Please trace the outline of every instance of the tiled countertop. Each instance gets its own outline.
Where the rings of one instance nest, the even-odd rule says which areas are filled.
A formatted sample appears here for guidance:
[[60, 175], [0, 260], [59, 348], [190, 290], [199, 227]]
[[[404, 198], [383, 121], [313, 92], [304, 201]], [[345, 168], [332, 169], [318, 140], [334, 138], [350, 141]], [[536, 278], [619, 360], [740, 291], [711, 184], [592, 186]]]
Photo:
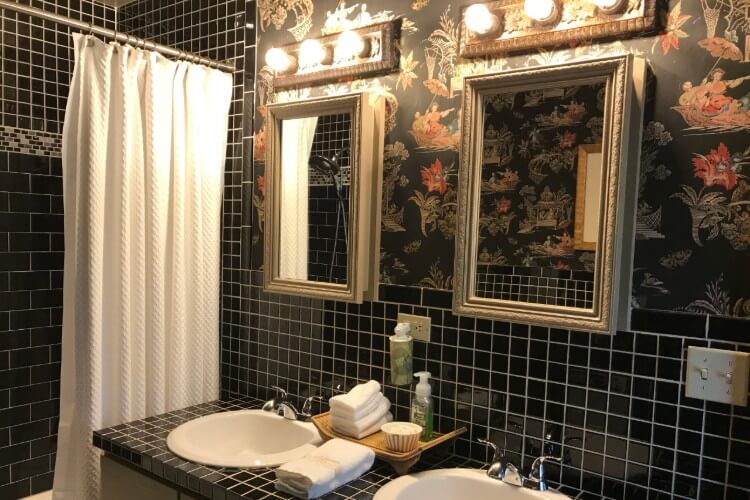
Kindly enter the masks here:
[[[264, 402], [249, 398], [207, 403], [94, 432], [93, 442], [95, 446], [142, 470], [185, 490], [212, 500], [273, 499], [289, 499], [293, 497], [275, 490], [274, 483], [275, 476], [272, 469], [247, 469], [214, 468], [193, 463], [180, 458], [169, 451], [166, 442], [168, 433], [181, 424], [198, 417], [218, 412], [256, 408], [260, 408]], [[372, 469], [360, 478], [345, 485], [322, 498], [329, 500], [351, 499], [362, 500], [371, 499], [379, 488], [396, 477], [388, 464], [376, 460]], [[443, 458], [424, 456], [422, 460], [412, 471], [458, 467], [479, 468], [484, 464], [457, 457]]]

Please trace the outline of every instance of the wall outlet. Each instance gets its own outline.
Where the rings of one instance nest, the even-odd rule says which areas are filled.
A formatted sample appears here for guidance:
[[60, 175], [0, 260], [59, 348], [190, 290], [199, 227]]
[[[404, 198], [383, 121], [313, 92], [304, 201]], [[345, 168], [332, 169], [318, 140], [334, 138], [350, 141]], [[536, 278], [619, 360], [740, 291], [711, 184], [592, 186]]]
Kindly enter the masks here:
[[713, 349], [698, 347], [688, 347], [686, 378], [686, 396], [694, 398], [742, 406], [747, 406], [748, 398], [748, 380], [750, 376], [750, 354], [736, 351]]
[[413, 338], [415, 340], [426, 342], [430, 342], [431, 319], [432, 318], [401, 313], [399, 313], [397, 319], [397, 323], [409, 323], [411, 328], [410, 334]]

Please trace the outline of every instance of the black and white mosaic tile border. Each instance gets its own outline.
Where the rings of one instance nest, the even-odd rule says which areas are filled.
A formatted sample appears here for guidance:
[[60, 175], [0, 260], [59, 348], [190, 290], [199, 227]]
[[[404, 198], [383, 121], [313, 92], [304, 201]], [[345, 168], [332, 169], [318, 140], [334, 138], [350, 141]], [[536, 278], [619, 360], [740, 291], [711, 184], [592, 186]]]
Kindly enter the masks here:
[[62, 135], [58, 133], [48, 132], [5, 126], [0, 126], [0, 151], [7, 152], [21, 153], [31, 155], [40, 156], [61, 157]]

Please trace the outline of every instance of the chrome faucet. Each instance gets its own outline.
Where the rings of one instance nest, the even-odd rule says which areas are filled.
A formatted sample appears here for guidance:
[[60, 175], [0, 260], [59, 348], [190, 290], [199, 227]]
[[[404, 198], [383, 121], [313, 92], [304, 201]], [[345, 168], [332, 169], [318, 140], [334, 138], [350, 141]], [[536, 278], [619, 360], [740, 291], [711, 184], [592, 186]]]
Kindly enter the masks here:
[[265, 411], [273, 412], [290, 420], [306, 420], [312, 417], [311, 409], [313, 401], [323, 401], [323, 398], [319, 396], [313, 396], [306, 398], [301, 411], [297, 410], [295, 406], [289, 401], [287, 392], [282, 388], [278, 386], [272, 386], [271, 388], [277, 391], [276, 396], [264, 404], [262, 408]]
[[539, 457], [533, 462], [530, 473], [528, 478], [524, 477], [516, 466], [509, 461], [504, 447], [502, 448], [485, 439], [479, 438], [477, 441], [493, 449], [493, 457], [489, 468], [486, 474], [490, 477], [518, 487], [525, 487], [539, 491], [547, 491], [549, 487], [546, 479], [545, 466], [547, 462], [563, 463], [563, 459], [557, 457], [545, 455]]
[[505, 448], [501, 448], [490, 441], [485, 439], [479, 438], [477, 441], [493, 449], [493, 458], [487, 473], [489, 477], [496, 479], [515, 486], [523, 486], [525, 482], [525, 478], [521, 474], [517, 467], [508, 460]]
[[548, 486], [545, 474], [545, 462], [554, 462], [560, 464], [562, 463], [562, 459], [554, 456], [540, 456], [533, 462], [529, 476], [526, 482], [527, 487], [540, 491], [548, 491]]

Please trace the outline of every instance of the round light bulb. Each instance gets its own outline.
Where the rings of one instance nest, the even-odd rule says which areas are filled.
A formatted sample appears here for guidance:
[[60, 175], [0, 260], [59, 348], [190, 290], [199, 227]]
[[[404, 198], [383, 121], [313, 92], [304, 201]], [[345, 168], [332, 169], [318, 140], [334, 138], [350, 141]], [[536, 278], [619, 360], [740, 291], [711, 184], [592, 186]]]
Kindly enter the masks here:
[[359, 34], [353, 31], [344, 31], [338, 36], [336, 47], [336, 59], [340, 62], [348, 61], [357, 57], [363, 56], [363, 52], [365, 52], [365, 42]]
[[525, 0], [524, 5], [524, 9], [527, 15], [532, 19], [538, 22], [543, 22], [551, 20], [557, 14], [557, 6], [554, 0]]
[[464, 14], [464, 20], [467, 28], [471, 31], [479, 35], [484, 35], [489, 33], [495, 29], [497, 25], [497, 16], [492, 14], [486, 5], [482, 4], [473, 4], [467, 8]]
[[281, 48], [272, 47], [265, 53], [265, 63], [277, 72], [282, 73], [288, 70], [291, 65], [291, 59], [287, 53]]
[[309, 39], [302, 42], [299, 49], [299, 63], [302, 68], [311, 68], [319, 65], [325, 59], [325, 50], [318, 40]]

